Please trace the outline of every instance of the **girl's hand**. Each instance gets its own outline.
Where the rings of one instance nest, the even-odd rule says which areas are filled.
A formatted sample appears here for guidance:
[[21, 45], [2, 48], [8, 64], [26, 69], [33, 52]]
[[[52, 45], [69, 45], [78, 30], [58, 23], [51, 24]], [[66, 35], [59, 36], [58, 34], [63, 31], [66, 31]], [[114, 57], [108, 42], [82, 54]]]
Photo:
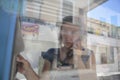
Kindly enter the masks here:
[[21, 74], [25, 74], [25, 72], [29, 69], [31, 69], [31, 67], [30, 63], [26, 60], [20, 55], [18, 55], [17, 58], [17, 64], [18, 72], [23, 73]]

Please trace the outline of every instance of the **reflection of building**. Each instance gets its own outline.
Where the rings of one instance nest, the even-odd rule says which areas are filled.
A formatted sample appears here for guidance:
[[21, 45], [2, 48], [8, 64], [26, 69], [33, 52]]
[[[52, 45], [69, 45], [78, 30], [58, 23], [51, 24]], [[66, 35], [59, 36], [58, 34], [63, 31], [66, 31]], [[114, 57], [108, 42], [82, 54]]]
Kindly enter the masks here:
[[84, 0], [26, 0], [26, 5], [25, 9], [24, 13], [25, 12], [24, 16], [33, 17], [38, 19], [42, 19], [50, 22], [56, 22], [60, 20], [61, 20], [62, 17], [70, 15], [79, 16], [82, 12], [85, 16], [86, 14], [86, 13], [97, 6], [98, 6], [104, 2], [108, 0], [88, 0], [90, 1], [86, 0], [82, 1]]
[[92, 18], [88, 18], [87, 20], [88, 32], [89, 33], [98, 35], [103, 36], [115, 38], [119, 38], [118, 34], [119, 35], [118, 33], [119, 31], [118, 32], [119, 28], [119, 27], [111, 24], [100, 21]]
[[87, 39], [88, 43], [88, 48], [92, 49], [96, 54], [97, 71], [98, 73], [111, 72], [118, 72], [118, 63], [119, 59], [118, 56], [120, 53], [119, 49], [120, 45], [119, 36], [119, 27], [113, 25], [108, 23], [102, 22], [101, 21], [90, 18], [88, 18], [87, 23], [88, 23], [87, 26], [88, 26], [87, 28], [88, 34], [86, 35], [88, 35]]
[[120, 39], [120, 26], [118, 26], [117, 29], [117, 38]]

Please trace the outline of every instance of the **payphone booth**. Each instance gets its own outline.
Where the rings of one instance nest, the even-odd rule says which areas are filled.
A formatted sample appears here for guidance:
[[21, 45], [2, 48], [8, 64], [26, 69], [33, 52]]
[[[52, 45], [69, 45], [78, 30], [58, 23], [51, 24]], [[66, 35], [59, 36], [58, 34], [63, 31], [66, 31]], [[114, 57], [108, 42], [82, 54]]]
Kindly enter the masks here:
[[[31, 80], [39, 80], [41, 76], [45, 76], [47, 75], [40, 75], [42, 70], [41, 68], [44, 67], [45, 62], [44, 64], [45, 53], [50, 52], [49, 50], [50, 48], [54, 48], [55, 49], [65, 45], [66, 44], [59, 44], [59, 32], [61, 28], [59, 27], [64, 24], [63, 19], [64, 17], [68, 16], [72, 17], [64, 21], [72, 22], [73, 24], [72, 26], [78, 26], [80, 31], [79, 35], [80, 39], [79, 40], [83, 43], [81, 44], [85, 49], [80, 49], [84, 51], [85, 51], [85, 55], [82, 56], [83, 58], [83, 62], [82, 64], [88, 69], [82, 70], [76, 70], [80, 67], [79, 63], [80, 64], [79, 58], [73, 58], [73, 61], [69, 61], [68, 57], [64, 59], [60, 62], [56, 62], [52, 67], [54, 67], [46, 77], [50, 76], [49, 79], [52, 80], [66, 79], [73, 80], [73, 79], [78, 80], [88, 80], [84, 77], [86, 76], [81, 73], [87, 74], [86, 73], [92, 72], [92, 67], [89, 62], [89, 66], [85, 63], [86, 61], [85, 59], [89, 58], [89, 56], [86, 56], [86, 53], [92, 54], [92, 51], [91, 51], [85, 48], [87, 47], [87, 37], [86, 39], [87, 34], [85, 33], [87, 28], [86, 23], [87, 16], [87, 12], [103, 3], [108, 0], [1, 0], [0, 3], [0, 22], [1, 26], [0, 33], [1, 37], [0, 42], [0, 55], [1, 53], [0, 60], [0, 80], [29, 80], [28, 76], [26, 77], [21, 73], [17, 70], [19, 70], [16, 66], [24, 67], [22, 66], [25, 64], [17, 64], [17, 59], [18, 55], [21, 55], [24, 59], [28, 61], [31, 66], [31, 68], [34, 73], [34, 74], [38, 77]], [[92, 75], [94, 79], [91, 78], [90, 80], [94, 80], [98, 79], [95, 76], [97, 75]], [[74, 54], [74, 53], [71, 55], [76, 55], [80, 56], [79, 54]], [[51, 56], [47, 56], [50, 58], [46, 58], [51, 60]], [[53, 63], [57, 60], [58, 60], [58, 58], [52, 62]], [[66, 56], [62, 55], [60, 55], [64, 58]], [[33, 74], [29, 77], [33, 78]], [[70, 33], [68, 30], [69, 34], [73, 34], [74, 33]], [[72, 28], [73, 31], [76, 28]], [[67, 61], [70, 64], [66, 64]], [[60, 66], [64, 64], [66, 66]], [[65, 33], [66, 35], [66, 32], [61, 33], [61, 34]], [[71, 26], [72, 25], [70, 23], [69, 26]], [[54, 54], [56, 55], [57, 54], [58, 56], [58, 53]], [[70, 62], [74, 62], [73, 64]], [[72, 21], [69, 20], [72, 19]], [[40, 57], [43, 56], [43, 58]], [[87, 75], [89, 77], [91, 76]], [[77, 60], [79, 61], [74, 61]]]

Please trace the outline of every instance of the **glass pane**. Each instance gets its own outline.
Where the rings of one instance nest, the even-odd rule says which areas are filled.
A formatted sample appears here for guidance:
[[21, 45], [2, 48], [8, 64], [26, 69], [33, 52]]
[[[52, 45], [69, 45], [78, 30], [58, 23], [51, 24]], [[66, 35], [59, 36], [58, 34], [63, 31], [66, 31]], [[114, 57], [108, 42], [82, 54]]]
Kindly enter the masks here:
[[[86, 80], [90, 79], [88, 80], [110, 79], [115, 78], [110, 76], [114, 74], [113, 72], [118, 72], [119, 61], [118, 57], [119, 45], [119, 11], [115, 11], [115, 8], [110, 7], [110, 5], [113, 0], [19, 0], [18, 13], [19, 17], [17, 21], [14, 51], [17, 51], [17, 55], [13, 55], [13, 64], [12, 68], [13, 70], [15, 66], [16, 75], [14, 77], [20, 80], [30, 80], [28, 79], [37, 80], [41, 79], [48, 80], [67, 80], [65, 79], [72, 80]], [[107, 78], [106, 75], [111, 75]], [[119, 5], [116, 2], [114, 4]], [[116, 78], [119, 76], [115, 76]]]
[[[87, 15], [86, 15], [89, 10], [88, 9], [90, 4], [95, 4], [95, 2], [91, 0], [91, 1], [86, 0], [88, 1], [76, 0], [77, 1], [71, 0], [50, 0], [52, 1], [46, 0], [26, 0], [24, 1], [20, 1], [19, 3], [20, 5], [18, 9], [19, 9], [20, 19], [19, 17], [18, 22], [20, 22], [20, 28], [17, 28], [16, 34], [14, 51], [15, 51], [19, 52], [16, 61], [17, 66], [16, 69], [17, 73], [15, 77], [21, 80], [26, 78], [27, 79], [32, 79], [32, 78], [37, 80], [40, 79], [47, 79], [53, 80], [53, 79], [57, 80], [61, 79], [64, 80], [68, 79], [70, 80], [75, 79], [79, 80], [81, 78], [82, 80], [86, 80], [85, 76], [91, 77], [88, 75], [92, 76], [91, 80], [95, 80], [97, 79], [96, 74], [96, 68], [94, 52], [90, 49], [87, 48], [87, 33], [86, 28], [87, 30], [86, 23]], [[17, 44], [18, 38], [19, 40], [22, 36], [22, 42], [18, 42], [21, 44]], [[24, 51], [17, 51], [19, 50], [24, 49]], [[22, 47], [21, 46], [24, 44], [24, 47]]]

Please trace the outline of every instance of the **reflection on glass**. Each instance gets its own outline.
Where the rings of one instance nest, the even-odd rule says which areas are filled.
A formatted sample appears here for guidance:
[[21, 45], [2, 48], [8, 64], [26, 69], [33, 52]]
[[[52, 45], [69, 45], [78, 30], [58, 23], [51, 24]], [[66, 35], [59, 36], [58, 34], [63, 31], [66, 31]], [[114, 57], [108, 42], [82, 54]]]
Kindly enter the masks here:
[[[66, 16], [63, 20], [62, 24], [56, 29], [55, 25], [45, 23], [40, 24], [31, 22], [22, 22], [21, 29], [22, 34], [21, 35], [23, 36], [25, 47], [25, 49], [23, 53], [21, 53], [22, 56], [19, 56], [18, 55], [17, 61], [23, 64], [20, 66], [22, 67], [18, 66], [18, 71], [22, 74], [28, 79], [32, 76], [37, 79], [40, 78], [46, 78], [46, 76], [51, 75], [49, 76], [52, 80], [53, 72], [55, 71], [64, 71], [62, 72], [63, 74], [65, 69], [67, 71], [75, 72], [78, 79], [79, 79], [80, 76], [78, 70], [90, 69], [94, 71], [96, 69], [95, 62], [95, 57], [93, 51], [89, 50], [81, 45], [85, 43], [82, 42], [82, 35], [79, 33], [81, 32], [80, 27], [79, 25], [72, 24], [73, 18], [75, 17], [71, 16]], [[52, 74], [46, 74], [46, 72], [49, 72], [50, 70]], [[57, 74], [56, 76], [57, 78], [59, 73], [60, 75], [60, 72], [55, 73]], [[24, 59], [25, 58], [29, 64], [26, 64], [26, 62]], [[96, 75], [97, 74], [93, 74], [94, 78]], [[53, 28], [48, 27], [51, 25], [52, 27]], [[54, 35], [58, 33], [58, 35], [54, 36]], [[50, 37], [53, 37], [52, 39], [48, 38]], [[57, 29], [59, 32], [59, 33], [56, 31]], [[74, 71], [73, 71], [74, 69], [78, 69]], [[29, 70], [25, 69], [28, 68]], [[23, 58], [22, 55], [23, 56], [25, 57]], [[20, 77], [20, 75], [17, 76]], [[60, 80], [62, 78], [61, 76]], [[49, 36], [48, 34], [49, 32]], [[52, 40], [52, 44], [51, 42]], [[66, 73], [65, 75], [67, 75]], [[72, 73], [71, 75], [73, 75]], [[68, 77], [70, 77], [69, 75]], [[61, 30], [58, 30], [59, 29]], [[48, 33], [45, 33], [46, 32]], [[51, 33], [51, 36], [50, 35]], [[25, 72], [27, 73], [24, 73]]]
[[[96, 70], [96, 61], [95, 56], [96, 52], [94, 49], [86, 48], [88, 47], [87, 40], [87, 29], [89, 30], [89, 33], [100, 35], [108, 36], [107, 27], [104, 29], [100, 29], [101, 26], [96, 24], [91, 24], [91, 21], [90, 24], [90, 28], [87, 28], [87, 13], [90, 10], [94, 8], [94, 5], [93, 6], [89, 6], [90, 4], [97, 4], [97, 6], [104, 2], [103, 0], [99, 2], [98, 0], [92, 1], [94, 0], [84, 0], [86, 1], [80, 0], [75, 0], [77, 1], [71, 0], [51, 0], [53, 1], [47, 0], [26, 0], [25, 7], [23, 12], [24, 12], [23, 16], [21, 18], [21, 34], [24, 41], [24, 45], [25, 45], [24, 51], [20, 53], [17, 58], [17, 62], [19, 62], [23, 64], [18, 64], [17, 69], [18, 67], [18, 72], [16, 77], [21, 80], [26, 78], [28, 80], [30, 79], [35, 80], [43, 79], [46, 80], [67, 80], [65, 79], [72, 80], [74, 79], [79, 80], [87, 80], [88, 78], [91, 80], [95, 80], [97, 79]], [[62, 24], [58, 25], [57, 22]], [[98, 26], [97, 30], [96, 26]], [[104, 62], [106, 61], [101, 61]]]

